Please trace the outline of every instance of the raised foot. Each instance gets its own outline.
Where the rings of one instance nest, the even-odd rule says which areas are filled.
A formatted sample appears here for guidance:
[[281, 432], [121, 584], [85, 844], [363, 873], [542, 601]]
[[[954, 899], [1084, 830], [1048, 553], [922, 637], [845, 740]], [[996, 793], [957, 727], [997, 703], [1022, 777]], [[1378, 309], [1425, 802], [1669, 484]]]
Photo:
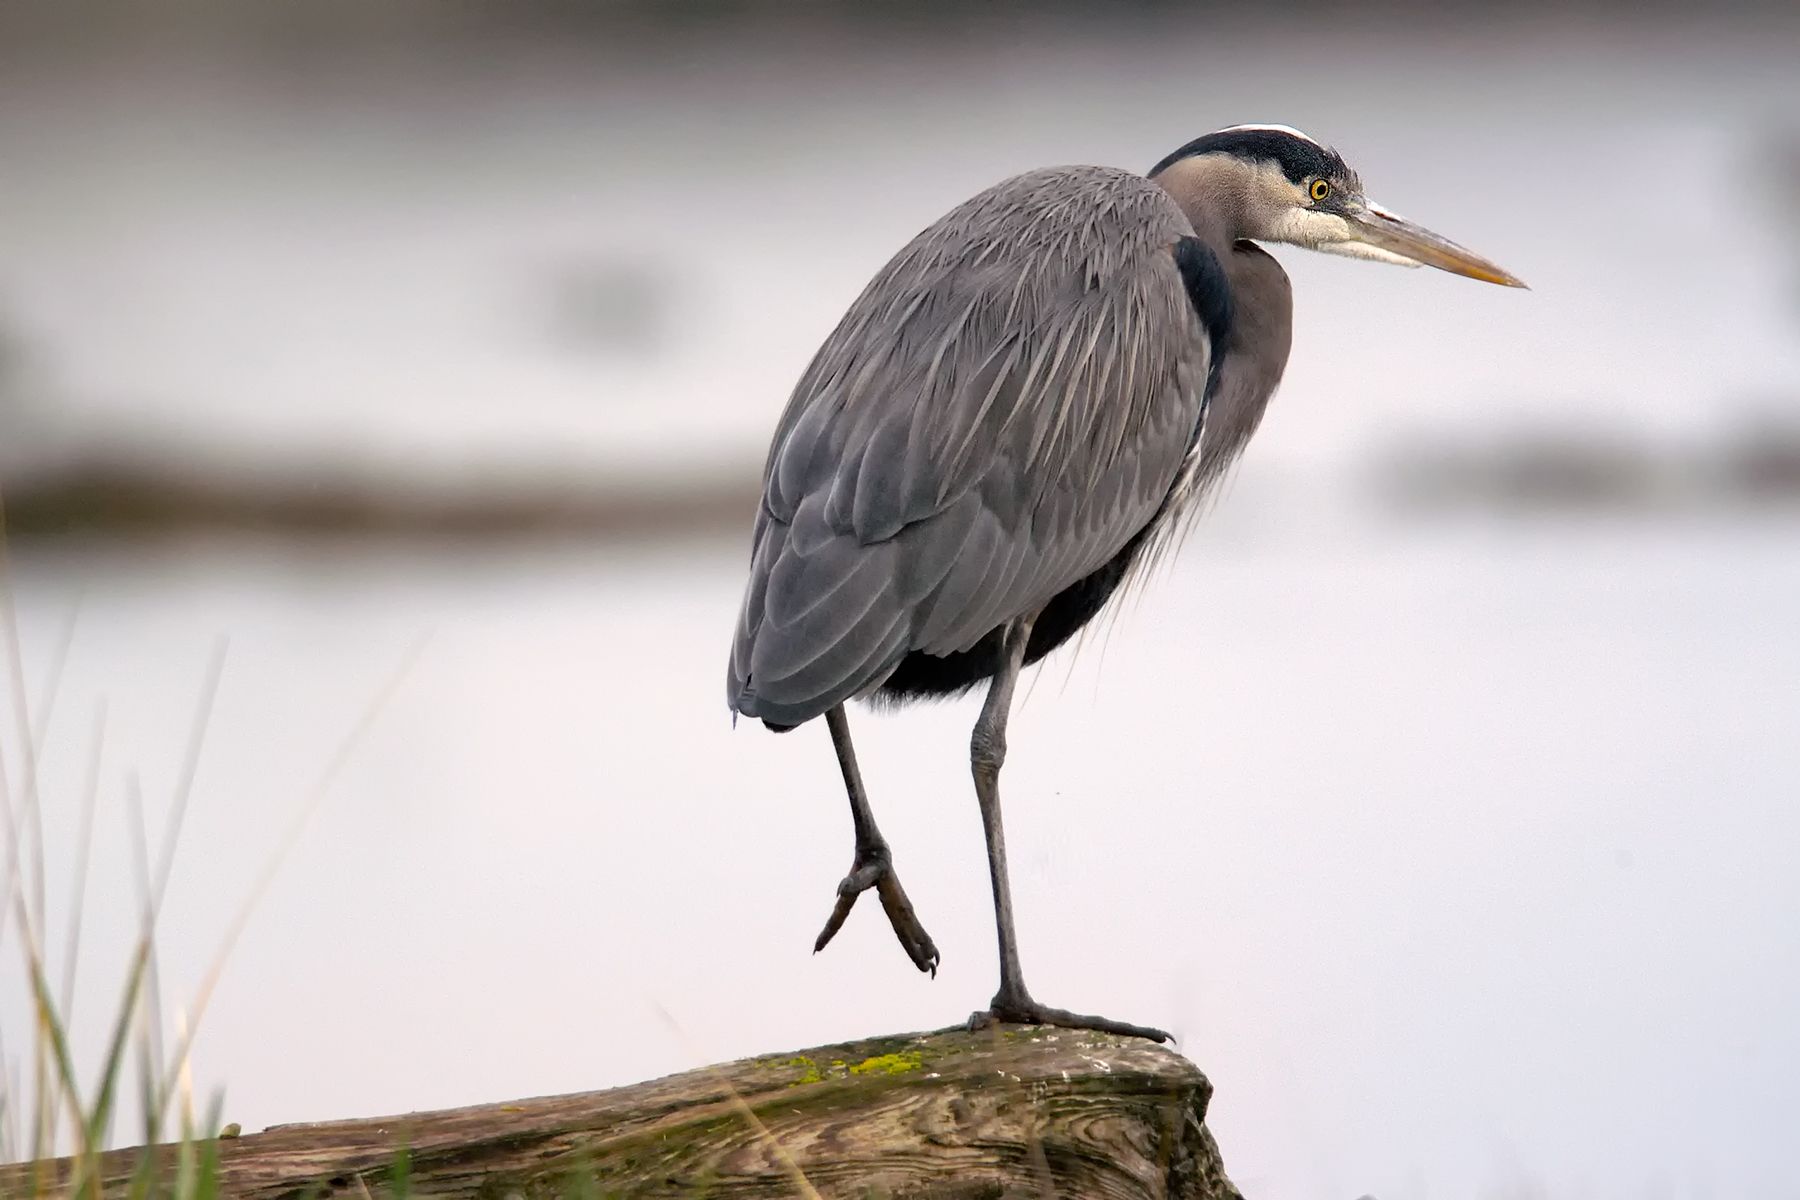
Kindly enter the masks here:
[[1075, 1013], [1042, 1005], [1029, 998], [1011, 999], [996, 996], [990, 1009], [972, 1014], [969, 1021], [969, 1029], [977, 1030], [999, 1023], [1013, 1023], [1098, 1031], [1168, 1043], [1174, 1041], [1169, 1033], [1153, 1027], [1141, 1026], [1102, 1017]]
[[933, 975], [940, 957], [934, 943], [920, 922], [893, 868], [887, 846], [859, 848], [851, 871], [840, 883], [834, 908], [815, 943], [814, 953], [821, 951], [840, 929], [859, 895], [872, 887], [876, 890], [898, 941], [916, 967]]

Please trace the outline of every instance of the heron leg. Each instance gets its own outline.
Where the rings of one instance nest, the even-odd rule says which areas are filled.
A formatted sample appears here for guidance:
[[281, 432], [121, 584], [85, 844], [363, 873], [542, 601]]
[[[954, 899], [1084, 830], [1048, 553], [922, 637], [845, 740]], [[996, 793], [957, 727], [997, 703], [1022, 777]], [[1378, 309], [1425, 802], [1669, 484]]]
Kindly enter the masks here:
[[826, 718], [847, 790], [854, 824], [855, 850], [851, 872], [839, 883], [836, 904], [815, 944], [814, 953], [823, 949], [840, 929], [859, 895], [870, 888], [875, 888], [899, 942], [917, 968], [934, 974], [940, 954], [919, 920], [892, 865], [890, 849], [875, 823], [855, 756], [844, 707], [840, 704], [827, 711]]
[[987, 844], [999, 946], [1000, 985], [988, 1011], [972, 1015], [970, 1025], [977, 1028], [998, 1021], [1096, 1030], [1160, 1041], [1172, 1040], [1163, 1030], [1052, 1008], [1036, 1002], [1025, 988], [1019, 959], [1010, 892], [998, 784], [1006, 750], [1006, 726], [1017, 679], [1022, 668], [1031, 630], [1030, 619], [1010, 625], [1003, 639], [1000, 662], [971, 738], [971, 766]]

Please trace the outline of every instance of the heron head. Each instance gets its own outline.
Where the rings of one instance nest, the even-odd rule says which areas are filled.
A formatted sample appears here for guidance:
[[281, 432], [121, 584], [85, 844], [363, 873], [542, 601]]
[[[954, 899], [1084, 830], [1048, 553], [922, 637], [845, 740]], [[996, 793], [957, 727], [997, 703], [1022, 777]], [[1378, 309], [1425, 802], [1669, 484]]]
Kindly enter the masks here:
[[1219, 130], [1186, 144], [1159, 163], [1149, 174], [1174, 197], [1204, 236], [1206, 224], [1225, 238], [1283, 242], [1329, 253], [1413, 267], [1429, 266], [1478, 280], [1513, 287], [1526, 286], [1499, 266], [1377, 204], [1367, 196], [1359, 178], [1338, 153], [1297, 130], [1280, 125], [1241, 125]]

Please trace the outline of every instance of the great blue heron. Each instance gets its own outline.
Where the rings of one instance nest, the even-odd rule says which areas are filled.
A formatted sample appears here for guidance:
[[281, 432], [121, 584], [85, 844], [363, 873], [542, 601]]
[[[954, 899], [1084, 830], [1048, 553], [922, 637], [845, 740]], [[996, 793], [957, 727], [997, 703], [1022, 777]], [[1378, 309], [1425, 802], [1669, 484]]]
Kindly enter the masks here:
[[1162, 1031], [1042, 1006], [1025, 989], [1014, 930], [998, 789], [1009, 707], [1021, 669], [1056, 649], [1099, 612], [1127, 576], [1150, 561], [1251, 437], [1283, 372], [1291, 342], [1291, 289], [1283, 269], [1256, 242], [1269, 241], [1408, 266], [1428, 265], [1490, 283], [1524, 286], [1501, 268], [1375, 204], [1338, 153], [1287, 126], [1228, 127], [1185, 144], [1143, 176], [1107, 167], [1042, 168], [999, 183], [949, 212], [899, 251], [857, 298], [801, 377], [772, 438], [754, 530], [752, 566], [727, 672], [730, 707], [780, 732], [825, 715], [848, 793], [855, 832], [854, 862], [814, 950], [830, 942], [861, 892], [875, 887], [899, 941], [918, 969], [935, 971], [939, 955], [902, 887], [858, 773], [844, 705], [854, 697], [895, 703], [960, 693], [991, 680], [971, 741], [971, 765], [987, 843], [999, 943], [1000, 986], [984, 1019], [1099, 1029], [1167, 1040]]

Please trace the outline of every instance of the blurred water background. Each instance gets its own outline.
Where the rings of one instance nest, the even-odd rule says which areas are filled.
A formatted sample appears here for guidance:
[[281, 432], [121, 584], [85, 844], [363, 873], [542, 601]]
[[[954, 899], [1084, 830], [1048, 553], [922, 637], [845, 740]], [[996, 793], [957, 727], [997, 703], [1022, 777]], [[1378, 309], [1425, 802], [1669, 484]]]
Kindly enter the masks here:
[[[1035, 674], [1012, 729], [1007, 808], [1026, 969], [1045, 1000], [1171, 1027], [1218, 1087], [1211, 1117], [1234, 1177], [1249, 1197], [1800, 1197], [1788, 1142], [1800, 1114], [1800, 9], [1430, 8], [461, 6], [395, 3], [7, 7], [0, 15], [0, 456], [24, 674], [36, 709], [54, 963], [60, 972], [86, 780], [105, 730], [74, 1026], [84, 1065], [95, 1063], [138, 913], [126, 798], [135, 779], [161, 829], [218, 638], [229, 644], [160, 928], [160, 983], [171, 1007], [192, 997], [240, 905], [370, 699], [423, 647], [308, 821], [237, 947], [199, 1035], [194, 1073], [245, 1128], [609, 1086], [735, 1056], [959, 1021], [991, 995], [995, 969], [980, 829], [965, 766], [972, 702], [854, 718], [877, 813], [944, 963], [935, 981], [915, 974], [867, 904], [826, 954], [808, 953], [851, 852], [848, 818], [824, 730], [732, 729], [720, 693], [761, 453], [789, 386], [848, 301], [898, 244], [964, 196], [1021, 168], [1068, 161], [1144, 167], [1191, 136], [1234, 121], [1286, 121], [1338, 145], [1379, 198], [1520, 273], [1531, 293], [1282, 250], [1296, 288], [1296, 350], [1262, 434], [1182, 556], [1103, 629]], [[13, 1097], [29, 1091], [30, 1007], [9, 928], [0, 1013]], [[29, 761], [14, 702], [5, 717], [10, 804], [25, 812]]]

